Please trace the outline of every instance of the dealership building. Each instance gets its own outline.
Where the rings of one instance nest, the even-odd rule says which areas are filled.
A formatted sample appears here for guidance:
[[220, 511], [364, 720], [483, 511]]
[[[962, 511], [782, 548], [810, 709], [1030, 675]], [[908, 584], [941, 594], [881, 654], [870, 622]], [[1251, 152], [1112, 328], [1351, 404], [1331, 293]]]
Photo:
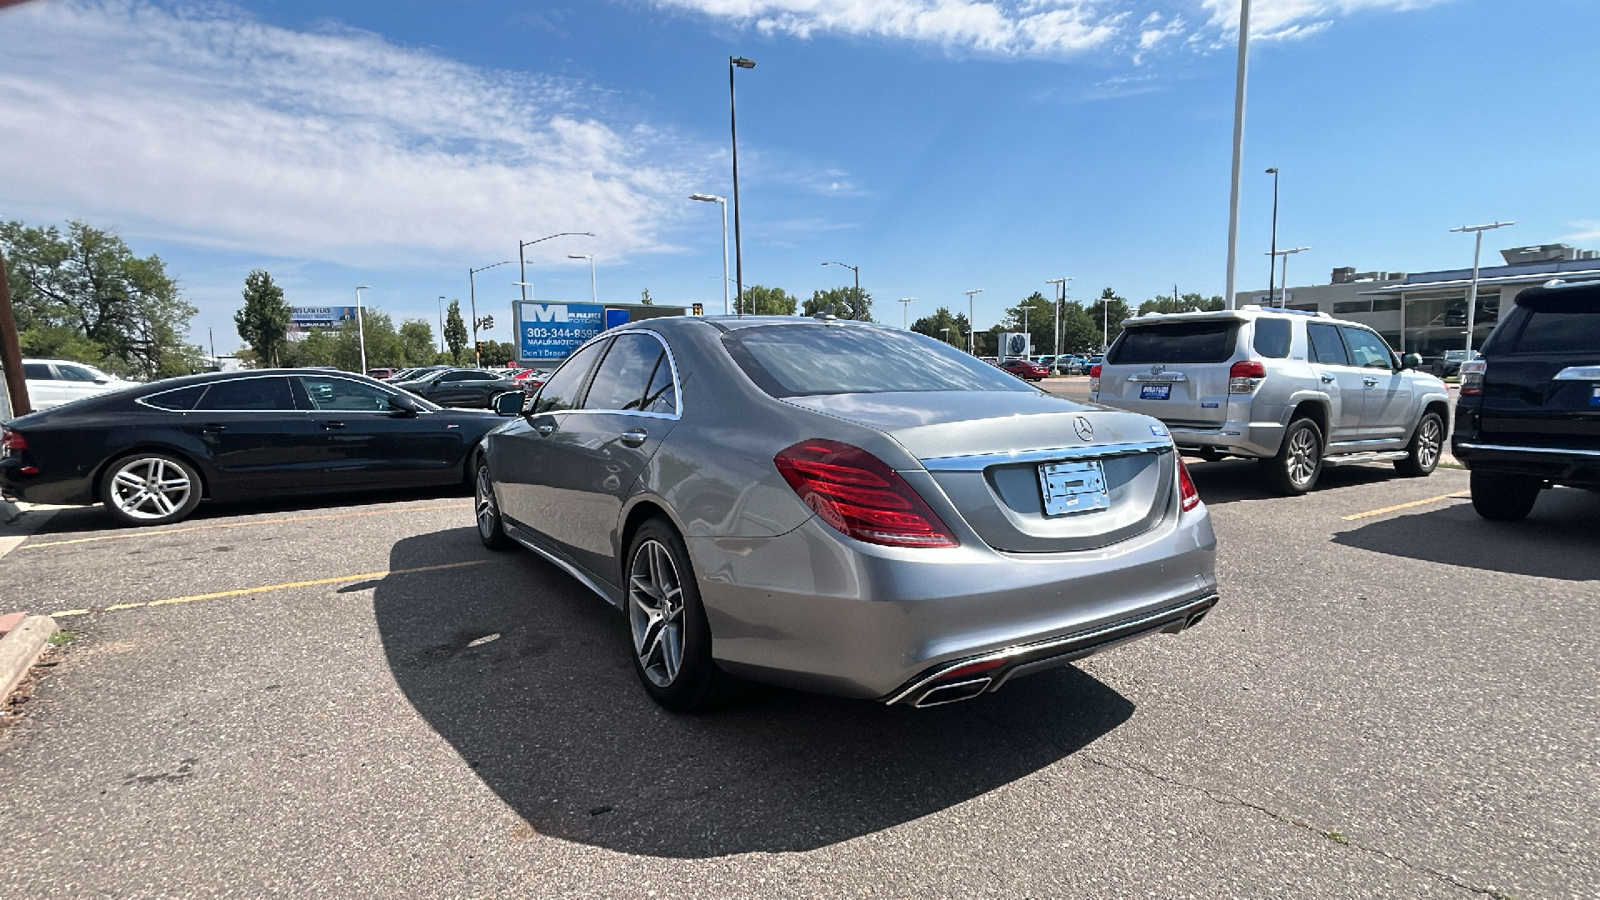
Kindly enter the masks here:
[[[1441, 357], [1444, 351], [1465, 349], [1467, 330], [1467, 300], [1472, 280], [1471, 268], [1423, 272], [1358, 272], [1353, 268], [1334, 268], [1330, 283], [1279, 289], [1271, 302], [1266, 291], [1238, 292], [1236, 302], [1324, 313], [1373, 327], [1400, 353], [1415, 352], [1427, 358]], [[1600, 280], [1600, 253], [1559, 243], [1501, 250], [1505, 265], [1480, 267], [1471, 346], [1479, 348], [1498, 321], [1500, 310], [1522, 292], [1552, 280], [1579, 281]]]

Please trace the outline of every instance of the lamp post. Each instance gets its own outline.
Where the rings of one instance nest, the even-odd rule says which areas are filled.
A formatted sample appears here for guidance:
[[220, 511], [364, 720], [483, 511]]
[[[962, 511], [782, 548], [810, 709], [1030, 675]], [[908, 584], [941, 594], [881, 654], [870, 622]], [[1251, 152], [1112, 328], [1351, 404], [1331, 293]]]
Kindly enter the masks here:
[[481, 366], [481, 354], [478, 341], [479, 320], [476, 314], [474, 277], [476, 272], [483, 271], [502, 265], [509, 264], [510, 260], [500, 262], [477, 268], [469, 268], [469, 288], [470, 310], [472, 318], [472, 334], [474, 349], [475, 366]]
[[742, 275], [742, 245], [740, 235], [740, 217], [737, 146], [736, 112], [734, 71], [739, 68], [750, 69], [755, 68], [755, 61], [742, 57], [729, 57], [730, 121], [734, 207], [734, 237], [736, 280], [738, 304], [736, 308], [741, 316], [743, 312]]
[[525, 303], [529, 298], [528, 284], [526, 280], [524, 251], [525, 247], [558, 237], [577, 235], [595, 237], [593, 232], [563, 232], [550, 235], [529, 241], [519, 241], [519, 276], [521, 280], [517, 283], [523, 288], [521, 298]]
[[903, 309], [903, 329], [909, 330], [908, 321], [908, 305], [910, 302], [914, 302], [915, 298], [906, 297], [900, 299]]
[[1059, 297], [1055, 303], [1055, 325], [1053, 352], [1059, 359], [1061, 334], [1060, 322], [1061, 308], [1065, 301], [1067, 281], [1073, 280], [1069, 277], [1064, 278], [1047, 280], [1047, 283], [1059, 286]]
[[1475, 326], [1475, 311], [1479, 277], [1479, 260], [1483, 232], [1516, 224], [1513, 220], [1482, 225], [1466, 226], [1450, 229], [1451, 233], [1474, 233], [1475, 239], [1474, 261], [1467, 306], [1467, 326], [1466, 351], [1470, 360], [1473, 348], [1473, 334]]
[[1272, 216], [1271, 239], [1269, 254], [1269, 283], [1268, 308], [1276, 306], [1274, 292], [1273, 273], [1276, 254], [1276, 227], [1278, 208], [1278, 191], [1279, 171], [1275, 166], [1264, 171], [1268, 174], [1272, 174], [1274, 179]]
[[[1280, 280], [1280, 289], [1284, 294], [1284, 298], [1286, 303], [1287, 281], [1287, 263], [1289, 256], [1312, 249], [1309, 245], [1278, 251], [1276, 250], [1268, 255], [1276, 257], [1282, 257], [1282, 276]], [[1269, 307], [1272, 305], [1269, 298]]]
[[940, 329], [943, 335], [943, 339], [948, 345], [948, 335], [952, 328], [947, 327], [943, 327]]
[[975, 347], [975, 330], [973, 297], [977, 293], [983, 292], [983, 289], [974, 289], [962, 292], [968, 297], [969, 303], [969, 325], [968, 329], [969, 349], [969, 355], [976, 356]]
[[588, 260], [591, 271], [591, 302], [596, 304], [598, 303], [595, 276], [595, 269], [594, 258], [592, 254], [568, 254], [568, 259], [584, 259]]
[[729, 303], [729, 267], [727, 207], [726, 198], [716, 195], [700, 193], [690, 195], [691, 200], [707, 202], [715, 202], [720, 205], [722, 217], [722, 252], [723, 258], [724, 316], [730, 314]]
[[366, 375], [367, 367], [364, 339], [364, 315], [361, 291], [372, 288], [364, 285], [355, 288], [357, 298], [358, 340], [360, 348], [360, 374]]
[[860, 304], [859, 267], [839, 262], [825, 262], [820, 265], [835, 265], [851, 269], [854, 275], [854, 288], [852, 314], [854, 314], [855, 310]]
[[1237, 251], [1238, 210], [1241, 180], [1242, 153], [1245, 113], [1249, 29], [1250, 0], [1241, 0], [1237, 63], [1229, 217], [1225, 291], [1225, 305], [1230, 311], [1236, 307], [1235, 288], [1235, 275]]
[[444, 295], [438, 295], [438, 302], [439, 332], [439, 353], [444, 353], [444, 333], [445, 325], [443, 313], [443, 307]]

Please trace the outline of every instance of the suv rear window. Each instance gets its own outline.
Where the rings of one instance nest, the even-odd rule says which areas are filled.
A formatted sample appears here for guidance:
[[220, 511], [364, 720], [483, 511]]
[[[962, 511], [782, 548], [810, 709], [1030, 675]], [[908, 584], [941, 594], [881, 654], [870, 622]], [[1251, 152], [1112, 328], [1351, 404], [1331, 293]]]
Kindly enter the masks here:
[[1209, 321], [1175, 322], [1129, 325], [1107, 354], [1107, 362], [1113, 364], [1177, 363], [1219, 363], [1229, 360], [1235, 352], [1238, 322], [1234, 320], [1209, 320]]
[[1493, 350], [1516, 353], [1591, 353], [1600, 347], [1600, 291], [1567, 289], [1546, 292], [1530, 297], [1518, 297], [1513, 313], [1502, 326], [1507, 339], [1494, 341]]
[[1035, 391], [1012, 375], [937, 340], [902, 331], [852, 325], [794, 324], [735, 329], [723, 336], [724, 345], [742, 370], [768, 394], [778, 397], [828, 394], [945, 391]]

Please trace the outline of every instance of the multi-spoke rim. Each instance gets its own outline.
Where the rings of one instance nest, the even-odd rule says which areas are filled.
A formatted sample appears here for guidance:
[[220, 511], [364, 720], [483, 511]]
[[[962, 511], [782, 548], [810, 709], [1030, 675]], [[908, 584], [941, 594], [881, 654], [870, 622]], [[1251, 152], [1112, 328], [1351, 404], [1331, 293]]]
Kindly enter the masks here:
[[477, 525], [481, 535], [487, 538], [493, 534], [496, 525], [498, 514], [488, 470], [486, 466], [478, 469], [475, 485], [475, 513]]
[[660, 541], [649, 539], [640, 544], [631, 561], [628, 597], [628, 612], [634, 648], [642, 670], [655, 686], [664, 688], [670, 686], [677, 678], [684, 655], [684, 625], [682, 581], [670, 550]]
[[1418, 438], [1417, 458], [1423, 469], [1430, 469], [1434, 467], [1440, 458], [1443, 440], [1442, 435], [1442, 424], [1436, 417], [1428, 416], [1423, 420]]
[[132, 460], [120, 467], [112, 476], [110, 501], [121, 513], [135, 519], [148, 520], [162, 519], [173, 515], [188, 503], [193, 489], [191, 479], [183, 467], [172, 461], [161, 457], [144, 457]]
[[1290, 477], [1294, 484], [1303, 485], [1309, 482], [1316, 470], [1320, 451], [1315, 434], [1308, 427], [1297, 431], [1290, 440], [1288, 467]]

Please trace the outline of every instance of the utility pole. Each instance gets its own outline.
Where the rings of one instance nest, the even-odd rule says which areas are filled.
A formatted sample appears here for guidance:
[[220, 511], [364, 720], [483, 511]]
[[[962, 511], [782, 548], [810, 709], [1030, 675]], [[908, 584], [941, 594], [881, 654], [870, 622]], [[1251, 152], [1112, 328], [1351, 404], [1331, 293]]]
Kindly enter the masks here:
[[908, 323], [908, 305], [910, 302], [914, 302], [915, 298], [906, 297], [908, 298], [901, 298], [899, 302], [901, 302], [903, 307], [903, 328], [909, 330]]
[[1245, 115], [1250, 6], [1252, 0], [1241, 0], [1236, 79], [1232, 165], [1225, 288], [1225, 308], [1231, 310], [1236, 307], [1235, 288], [1239, 204]]
[[1071, 277], [1047, 280], [1047, 283], [1058, 286], [1057, 298], [1055, 304], [1055, 327], [1053, 352], [1059, 358], [1060, 354], [1061, 334], [1061, 313], [1066, 297], [1067, 283], [1071, 281]]
[[3, 252], [0, 252], [0, 364], [4, 369], [4, 375], [13, 416], [22, 416], [32, 412], [27, 390], [17, 329]]
[[1451, 233], [1473, 233], [1475, 237], [1474, 259], [1466, 313], [1466, 350], [1468, 359], [1472, 359], [1473, 343], [1473, 333], [1475, 326], [1475, 311], [1479, 278], [1479, 261], [1483, 232], [1517, 224], [1513, 221], [1473, 226], [1466, 226], [1450, 229]]

